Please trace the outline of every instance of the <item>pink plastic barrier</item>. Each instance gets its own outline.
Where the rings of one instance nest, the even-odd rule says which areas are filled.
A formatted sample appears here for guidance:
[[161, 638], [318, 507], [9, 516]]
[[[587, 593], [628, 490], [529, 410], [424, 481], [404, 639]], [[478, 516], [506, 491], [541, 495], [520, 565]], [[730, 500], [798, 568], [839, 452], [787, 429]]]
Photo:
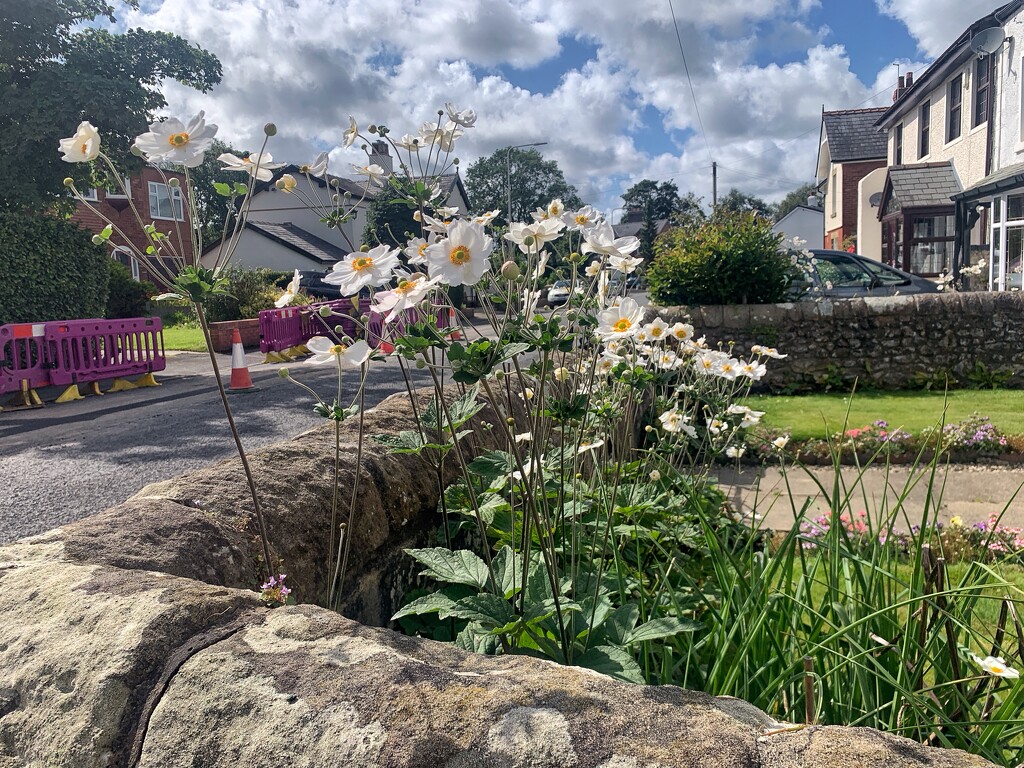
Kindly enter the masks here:
[[[370, 313], [367, 325], [367, 341], [370, 347], [376, 349], [384, 348], [389, 354], [393, 349], [393, 340], [403, 335], [407, 324], [415, 323], [423, 319], [423, 314], [417, 309], [411, 308], [404, 311], [390, 323], [384, 323], [384, 315], [374, 312]], [[447, 310], [437, 309], [437, 328], [443, 331], [451, 325], [451, 318]]]
[[164, 355], [161, 320], [155, 317], [108, 320], [97, 319], [45, 323], [44, 337], [53, 354], [53, 366], [49, 372], [49, 384], [64, 386], [132, 375], [140, 375], [166, 369], [166, 359]]
[[23, 382], [27, 382], [27, 386], [32, 389], [50, 384], [49, 369], [53, 363], [52, 349], [48, 346], [45, 336], [45, 323], [35, 324], [10, 324], [0, 326], [0, 394], [20, 391]]
[[[314, 303], [299, 307], [288, 307], [281, 309], [262, 310], [259, 314], [260, 340], [260, 350], [265, 354], [269, 352], [280, 352], [304, 343], [314, 336], [321, 335], [333, 335], [335, 326], [341, 325], [347, 336], [357, 337], [359, 328], [354, 318], [369, 312], [370, 300], [361, 297], [358, 310], [354, 308], [351, 299], [346, 298]], [[330, 307], [335, 313], [334, 317], [322, 318], [318, 311], [323, 307]]]
[[265, 354], [272, 351], [279, 352], [302, 343], [302, 319], [300, 307], [287, 307], [279, 309], [262, 310], [259, 314], [260, 346], [261, 351]]

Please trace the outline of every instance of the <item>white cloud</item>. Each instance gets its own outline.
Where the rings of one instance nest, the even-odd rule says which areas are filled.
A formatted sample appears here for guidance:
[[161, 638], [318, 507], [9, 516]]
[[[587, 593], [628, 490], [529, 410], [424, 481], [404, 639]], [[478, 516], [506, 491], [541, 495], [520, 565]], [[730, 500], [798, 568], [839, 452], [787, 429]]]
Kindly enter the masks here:
[[[607, 210], [618, 205], [618, 194], [639, 178], [674, 179], [680, 189], [710, 198], [710, 160], [690, 94], [668, 3], [610, 3], [587, 0], [449, 0], [442, 4], [403, 0], [197, 0], [190, 3], [152, 0], [126, 16], [127, 25], [175, 32], [215, 53], [224, 65], [223, 83], [206, 95], [171, 84], [166, 87], [170, 113], [187, 114], [202, 108], [221, 126], [221, 136], [240, 148], [258, 148], [264, 123], [273, 119], [280, 131], [270, 148], [276, 159], [305, 162], [321, 149], [332, 150], [332, 159], [341, 169], [361, 158], [357, 150], [339, 147], [350, 113], [361, 124], [384, 123], [398, 136], [433, 118], [446, 101], [475, 109], [480, 118], [456, 148], [463, 167], [502, 146], [546, 140], [543, 153], [557, 161], [585, 199]], [[823, 44], [829, 30], [812, 28], [807, 15], [818, 0], [674, 0], [676, 17], [709, 146], [721, 167], [720, 191], [733, 187], [774, 199], [812, 177], [820, 108], [847, 108], [866, 102], [879, 88], [857, 80], [843, 46]], [[554, 87], [535, 93], [523, 87], [533, 67], [558, 65], [565, 42], [583, 40], [597, 51], [590, 60], [561, 74]], [[651, 144], [645, 137], [653, 114], [661, 123], [654, 132], [672, 137]], [[788, 64], [761, 64], [780, 51]]]
[[879, 10], [905, 24], [923, 52], [933, 58], [941, 53], [975, 21], [1003, 5], [1005, 0], [927, 0], [875, 0]]

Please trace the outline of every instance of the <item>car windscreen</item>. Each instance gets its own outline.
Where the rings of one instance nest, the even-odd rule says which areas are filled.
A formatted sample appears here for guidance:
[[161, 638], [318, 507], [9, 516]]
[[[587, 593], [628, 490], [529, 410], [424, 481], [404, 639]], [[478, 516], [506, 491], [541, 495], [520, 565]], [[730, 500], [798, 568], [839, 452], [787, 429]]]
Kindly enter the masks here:
[[876, 284], [883, 285], [906, 285], [911, 283], [911, 280], [906, 276], [882, 264], [867, 260], [858, 262], [870, 272]]
[[820, 280], [826, 287], [851, 287], [862, 286], [871, 282], [871, 276], [865, 268], [852, 258], [838, 254], [817, 254], [812, 260]]

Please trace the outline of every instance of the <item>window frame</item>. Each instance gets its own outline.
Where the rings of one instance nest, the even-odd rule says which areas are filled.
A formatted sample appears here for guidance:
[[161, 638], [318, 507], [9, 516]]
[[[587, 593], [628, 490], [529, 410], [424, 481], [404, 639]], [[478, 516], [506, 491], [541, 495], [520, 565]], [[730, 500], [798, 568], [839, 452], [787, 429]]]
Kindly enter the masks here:
[[948, 144], [960, 138], [962, 134], [963, 88], [963, 73], [961, 72], [948, 83], [946, 91], [946, 143]]
[[[151, 219], [171, 221], [185, 222], [185, 214], [183, 198], [179, 187], [172, 187], [166, 183], [154, 181], [147, 181], [147, 185], [150, 213]], [[166, 190], [170, 209], [170, 216], [164, 216], [159, 214], [160, 187]], [[154, 207], [154, 197], [158, 206]], [[177, 201], [177, 210], [174, 208]]]
[[898, 166], [903, 164], [903, 155], [904, 143], [903, 139], [904, 125], [902, 122], [895, 126], [894, 135], [893, 164]]
[[[972, 129], [988, 122], [988, 100], [992, 92], [991, 85], [992, 64], [990, 56], [984, 56], [976, 60], [973, 80], [974, 84], [972, 110]], [[979, 111], [983, 107], [983, 114], [979, 115]]]
[[919, 108], [918, 117], [919, 124], [918, 149], [918, 159], [922, 159], [930, 154], [930, 123], [931, 101], [929, 98], [923, 102]]
[[838, 196], [837, 191], [837, 171], [834, 167], [831, 173], [830, 188], [829, 186], [831, 200], [830, 205], [831, 213], [831, 217], [835, 217], [837, 214], [837, 200]]

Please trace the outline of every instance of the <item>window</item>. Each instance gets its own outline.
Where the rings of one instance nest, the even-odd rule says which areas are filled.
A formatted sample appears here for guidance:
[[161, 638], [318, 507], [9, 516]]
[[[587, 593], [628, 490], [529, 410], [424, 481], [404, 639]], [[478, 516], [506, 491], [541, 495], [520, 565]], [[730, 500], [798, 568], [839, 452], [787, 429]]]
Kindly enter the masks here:
[[837, 215], [837, 199], [838, 195], [837, 178], [837, 174], [836, 170], [832, 170], [831, 182], [829, 190], [831, 202], [830, 204], [831, 208], [831, 216], [834, 217]]
[[894, 150], [893, 154], [894, 158], [893, 163], [895, 165], [903, 165], [903, 124], [901, 123], [895, 127], [894, 134]]
[[140, 269], [138, 261], [134, 257], [129, 249], [122, 247], [116, 247], [111, 255], [113, 259], [130, 268], [133, 280], [140, 281]]
[[82, 199], [94, 202], [98, 201], [97, 188], [88, 188], [82, 192]]
[[977, 60], [974, 80], [975, 86], [974, 90], [973, 119], [972, 127], [976, 127], [986, 122], [988, 118], [988, 111], [991, 76], [991, 56], [986, 56]]
[[952, 260], [954, 227], [952, 215], [927, 215], [913, 216], [911, 220], [911, 241], [909, 271], [918, 274], [938, 274], [944, 269], [950, 268]]
[[947, 91], [946, 120], [946, 143], [950, 142], [960, 137], [961, 133], [962, 91], [963, 75], [959, 74], [950, 82]]
[[919, 146], [918, 159], [922, 158], [926, 156], [930, 153], [929, 139], [930, 135], [930, 100], [927, 100], [920, 106], [918, 119], [919, 123]]
[[130, 179], [126, 177], [122, 177], [118, 185], [116, 178], [110, 185], [105, 188], [105, 198], [117, 198], [126, 199], [131, 196], [131, 190]]
[[183, 221], [184, 219], [181, 193], [180, 188], [173, 188], [163, 183], [149, 182], [149, 201], [151, 217], [155, 219], [167, 219]]

